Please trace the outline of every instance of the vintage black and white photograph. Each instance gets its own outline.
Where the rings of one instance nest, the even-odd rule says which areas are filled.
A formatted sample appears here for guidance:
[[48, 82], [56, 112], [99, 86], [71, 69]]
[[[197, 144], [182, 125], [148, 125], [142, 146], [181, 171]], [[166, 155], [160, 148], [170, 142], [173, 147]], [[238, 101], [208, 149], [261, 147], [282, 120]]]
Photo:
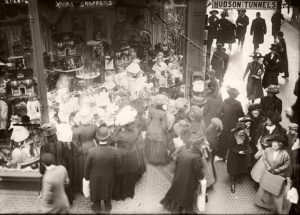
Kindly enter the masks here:
[[287, 214], [300, 214], [300, 144], [299, 140], [300, 10], [300, 0], [0, 0], [0, 214]]

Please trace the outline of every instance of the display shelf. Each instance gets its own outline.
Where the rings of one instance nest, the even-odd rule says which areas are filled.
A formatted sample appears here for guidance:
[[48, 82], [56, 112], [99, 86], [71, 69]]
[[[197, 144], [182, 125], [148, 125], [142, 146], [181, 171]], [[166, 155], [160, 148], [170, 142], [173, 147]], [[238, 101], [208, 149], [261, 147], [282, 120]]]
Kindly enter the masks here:
[[53, 70], [57, 72], [68, 73], [77, 72], [75, 71], [81, 70], [85, 67], [83, 66], [81, 66], [81, 67], [69, 70], [64, 70], [57, 68], [53, 68]]

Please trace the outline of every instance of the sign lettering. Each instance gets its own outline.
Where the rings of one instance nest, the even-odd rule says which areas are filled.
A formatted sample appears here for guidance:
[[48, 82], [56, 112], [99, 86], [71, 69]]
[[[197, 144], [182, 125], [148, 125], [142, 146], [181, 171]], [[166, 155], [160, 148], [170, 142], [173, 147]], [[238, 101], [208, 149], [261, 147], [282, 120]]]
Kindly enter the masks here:
[[83, 1], [73, 1], [71, 0], [67, 1], [63, 0], [61, 1], [56, 1], [56, 8], [69, 8], [78, 7], [82, 8], [89, 7], [96, 7], [109, 6], [113, 5], [112, 1], [110, 0], [93, 0], [87, 1], [89, 0]]
[[212, 8], [217, 9], [235, 9], [254, 10], [275, 10], [277, 7], [277, 1], [258, 1], [254, 0], [250, 1], [244, 0], [212, 0]]

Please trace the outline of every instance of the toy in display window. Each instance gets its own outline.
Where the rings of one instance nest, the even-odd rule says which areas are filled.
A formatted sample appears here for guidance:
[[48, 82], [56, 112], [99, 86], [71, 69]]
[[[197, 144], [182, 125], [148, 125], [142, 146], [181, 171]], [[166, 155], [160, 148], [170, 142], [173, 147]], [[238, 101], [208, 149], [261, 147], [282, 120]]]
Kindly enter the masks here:
[[27, 97], [35, 93], [34, 84], [35, 82], [33, 78], [33, 70], [31, 69], [25, 69], [21, 70], [11, 70], [11, 78], [8, 84], [11, 90], [11, 96], [14, 97]]

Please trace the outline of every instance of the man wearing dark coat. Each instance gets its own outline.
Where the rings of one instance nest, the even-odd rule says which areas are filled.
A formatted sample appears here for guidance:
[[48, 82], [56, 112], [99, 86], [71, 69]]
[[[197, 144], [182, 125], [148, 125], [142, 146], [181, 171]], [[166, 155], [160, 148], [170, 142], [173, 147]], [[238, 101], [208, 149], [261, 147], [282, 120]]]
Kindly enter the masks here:
[[261, 18], [261, 16], [260, 12], [257, 12], [256, 15], [257, 18], [252, 21], [252, 23], [250, 31], [250, 35], [254, 35], [253, 36], [254, 52], [255, 51], [259, 48], [259, 44], [265, 43], [264, 42], [264, 35], [265, 35], [267, 31], [266, 22], [265, 24], [265, 19]]
[[276, 44], [277, 46], [277, 51], [281, 58], [281, 61], [280, 72], [285, 74], [281, 77], [286, 78], [290, 77], [289, 76], [288, 65], [288, 61], [287, 50], [286, 43], [284, 37], [284, 35], [282, 31], [280, 31], [277, 33], [278, 39], [278, 43]]
[[262, 97], [260, 102], [262, 109], [263, 113], [265, 114], [268, 112], [278, 113], [280, 116], [282, 112], [282, 100], [275, 95], [279, 93], [279, 86], [271, 85], [267, 88], [267, 96]]
[[229, 56], [224, 52], [223, 45], [221, 44], [217, 44], [217, 49], [213, 54], [211, 61], [212, 70], [213, 68], [216, 72], [216, 77], [219, 81], [220, 86], [221, 85], [223, 81], [224, 76], [228, 66]]
[[217, 10], [214, 10], [210, 11], [211, 16], [208, 19], [209, 28], [208, 29], [208, 44], [207, 49], [208, 47], [208, 51], [210, 54], [212, 44], [214, 39], [217, 39], [218, 34], [217, 29], [217, 24], [216, 24], [219, 19], [216, 15], [219, 13]]
[[241, 49], [243, 49], [244, 42], [245, 38], [246, 30], [247, 32], [247, 27], [249, 24], [249, 18], [246, 14], [245, 16], [246, 10], [241, 10], [239, 13], [239, 15], [236, 21], [236, 27], [237, 25], [236, 32], [236, 37], [238, 40], [238, 45], [241, 45]]
[[272, 16], [271, 20], [272, 24], [272, 35], [274, 38], [274, 43], [276, 43], [277, 32], [278, 33], [280, 31], [281, 27], [281, 20], [284, 20], [284, 18], [280, 11], [281, 10], [277, 10]]
[[91, 207], [96, 210], [100, 209], [101, 202], [103, 199], [104, 203], [106, 212], [110, 212], [112, 208], [111, 203], [114, 181], [114, 174], [116, 169], [120, 164], [121, 161], [115, 148], [114, 148], [108, 144], [107, 140], [109, 136], [109, 129], [105, 126], [103, 126], [98, 129], [97, 133], [97, 137], [98, 145], [95, 147], [90, 149], [87, 156], [84, 176], [85, 180], [90, 181], [90, 199], [95, 204]]
[[281, 64], [281, 60], [280, 56], [276, 51], [276, 44], [271, 44], [270, 51], [271, 49], [271, 52], [265, 55], [264, 60], [263, 58], [263, 63], [265, 67], [265, 71], [262, 83], [263, 88], [267, 88], [270, 85], [278, 85], [278, 79], [279, 71]]

